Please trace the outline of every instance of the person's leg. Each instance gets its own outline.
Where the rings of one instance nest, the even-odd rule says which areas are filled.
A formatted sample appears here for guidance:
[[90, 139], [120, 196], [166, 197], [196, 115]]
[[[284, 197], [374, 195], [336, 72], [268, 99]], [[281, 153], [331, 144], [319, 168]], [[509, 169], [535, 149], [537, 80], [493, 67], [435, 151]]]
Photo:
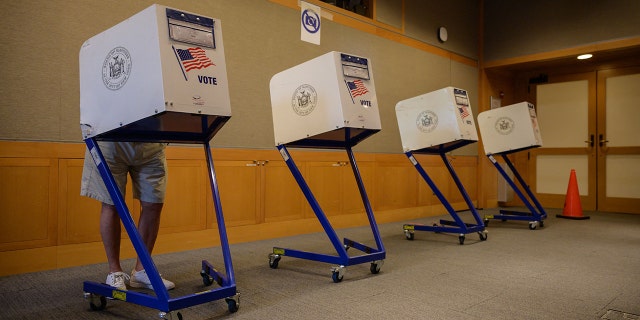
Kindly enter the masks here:
[[117, 272], [123, 272], [120, 263], [120, 251], [121, 229], [120, 220], [115, 206], [110, 204], [102, 203], [100, 222], [100, 231], [108, 262], [109, 270], [110, 273]]
[[[147, 248], [150, 255], [151, 254], [157, 237], [160, 223], [160, 216], [163, 205], [162, 203], [154, 203], [141, 201], [142, 211], [139, 220], [138, 227], [142, 240]], [[139, 257], [131, 274], [130, 285], [137, 288], [145, 287], [149, 289], [153, 289], [153, 287]], [[174, 283], [161, 277], [163, 284], [168, 291], [176, 287]]]
[[[142, 212], [141, 212], [138, 224], [138, 229], [142, 239], [142, 240], [151, 256], [159, 230], [160, 222], [160, 217], [163, 205], [163, 203], [152, 203], [141, 201]], [[138, 257], [135, 268], [135, 271], [139, 271], [144, 269], [143, 265]]]

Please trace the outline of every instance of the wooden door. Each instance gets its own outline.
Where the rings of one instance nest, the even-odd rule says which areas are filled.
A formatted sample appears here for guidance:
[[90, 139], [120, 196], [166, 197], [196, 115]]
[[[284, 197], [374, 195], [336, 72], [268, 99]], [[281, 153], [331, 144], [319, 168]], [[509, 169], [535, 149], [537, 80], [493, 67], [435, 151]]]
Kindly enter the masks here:
[[634, 213], [640, 213], [640, 113], [638, 109], [640, 105], [640, 67], [613, 69], [598, 72], [598, 102], [597, 107], [598, 119], [595, 146], [597, 151], [598, 205], [598, 210]]
[[530, 157], [529, 170], [533, 190], [537, 195], [543, 206], [562, 208], [564, 204], [571, 170], [575, 170], [578, 182], [578, 187], [583, 209], [588, 210], [596, 210], [596, 173], [596, 150], [595, 144], [596, 130], [596, 72], [584, 73], [550, 77], [548, 83], [537, 85], [533, 91], [537, 115], [542, 137], [542, 147], [530, 150], [528, 156]]

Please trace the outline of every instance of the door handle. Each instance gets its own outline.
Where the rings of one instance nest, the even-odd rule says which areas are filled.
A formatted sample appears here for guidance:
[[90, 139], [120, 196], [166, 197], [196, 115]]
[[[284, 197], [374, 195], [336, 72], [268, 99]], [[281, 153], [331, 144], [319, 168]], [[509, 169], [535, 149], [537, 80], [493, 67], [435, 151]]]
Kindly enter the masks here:
[[599, 145], [600, 147], [604, 147], [606, 143], [610, 142], [609, 141], [604, 139], [604, 138], [603, 134], [600, 134], [599, 137]]
[[594, 136], [592, 133], [589, 137], [589, 140], [584, 141], [584, 142], [589, 144], [589, 147], [593, 147], [594, 145]]

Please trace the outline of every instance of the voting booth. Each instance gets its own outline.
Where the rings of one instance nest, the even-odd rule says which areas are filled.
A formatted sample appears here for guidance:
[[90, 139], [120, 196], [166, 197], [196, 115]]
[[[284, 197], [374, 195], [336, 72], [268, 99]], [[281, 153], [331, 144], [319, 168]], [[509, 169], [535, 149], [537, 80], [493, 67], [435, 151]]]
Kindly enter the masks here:
[[[269, 266], [276, 269], [282, 256], [286, 256], [336, 264], [332, 269], [333, 282], [342, 282], [346, 266], [370, 262], [370, 272], [375, 274], [379, 272], [386, 254], [370, 204], [352, 151], [352, 147], [381, 129], [371, 60], [365, 57], [333, 51], [278, 73], [271, 78], [270, 87], [275, 143], [277, 147], [336, 251], [337, 255], [329, 255], [275, 247], [269, 257]], [[286, 147], [345, 149], [349, 158], [376, 244], [374, 248], [346, 238], [341, 242], [288, 151]], [[346, 249], [353, 248], [366, 253], [359, 256], [348, 256]]]
[[[446, 153], [466, 145], [477, 142], [478, 138], [467, 90], [453, 87], [447, 87], [441, 89], [398, 102], [395, 108], [403, 149], [406, 155], [443, 205], [454, 221], [440, 220], [440, 224], [435, 224], [431, 226], [415, 224], [404, 224], [403, 229], [407, 240], [414, 240], [414, 231], [427, 231], [459, 234], [459, 244], [464, 244], [465, 234], [477, 232], [481, 241], [487, 240], [487, 233], [485, 227], [465, 189], [446, 156]], [[413, 153], [432, 154], [437, 154], [441, 157], [470, 211], [475, 223], [467, 223], [460, 217], [414, 156]]]
[[478, 122], [483, 139], [484, 149], [486, 154], [507, 154], [519, 151], [542, 146], [542, 140], [535, 111], [534, 105], [527, 102], [519, 103], [483, 112], [478, 115]]
[[[239, 306], [230, 252], [209, 143], [210, 140], [231, 116], [230, 103], [221, 25], [217, 19], [158, 5], [153, 5], [84, 42], [80, 50], [80, 122], [83, 138], [115, 205], [124, 226], [153, 286], [155, 295], [146, 292], [122, 291], [104, 284], [88, 281], [84, 282], [83, 289], [92, 309], [100, 310], [106, 307], [106, 298], [120, 300], [160, 310], [161, 317], [171, 316], [168, 312], [219, 299], [225, 299], [231, 312], [235, 312]], [[207, 261], [203, 260], [200, 274], [206, 287], [216, 282], [218, 287], [201, 291], [197, 294], [174, 298], [169, 296], [156, 267], [140, 236], [129, 211], [100, 150], [99, 141], [171, 142], [203, 144], [207, 161], [224, 263], [225, 273], [219, 272]]]
[[301, 147], [343, 148], [346, 144], [353, 146], [381, 129], [381, 125], [370, 59], [339, 52], [330, 52], [274, 75], [270, 81], [271, 99], [275, 141], [277, 145], [285, 145]]
[[[538, 225], [543, 228], [547, 214], [527, 184], [510, 161], [507, 155], [513, 153], [543, 146], [534, 105], [528, 102], [518, 103], [482, 112], [478, 116], [478, 123], [486, 155], [508, 184], [523, 202], [530, 212], [524, 212], [505, 210], [500, 210], [500, 214], [496, 215], [485, 216], [485, 225], [491, 219], [528, 221], [530, 230], [535, 230]], [[501, 156], [504, 162], [509, 168], [520, 185], [519, 188], [494, 156]], [[529, 196], [530, 201], [524, 196], [523, 191]]]
[[201, 142], [206, 138], [210, 138], [231, 116], [230, 102], [221, 26], [219, 20], [157, 5], [153, 5], [107, 30], [85, 41], [80, 50], [80, 121], [84, 139], [96, 137], [102, 140], [121, 140], [181, 142]]
[[451, 87], [441, 89], [398, 102], [396, 106], [396, 113], [403, 149], [408, 150], [432, 153], [438, 153], [447, 152], [478, 141], [478, 136], [469, 101], [467, 90]]

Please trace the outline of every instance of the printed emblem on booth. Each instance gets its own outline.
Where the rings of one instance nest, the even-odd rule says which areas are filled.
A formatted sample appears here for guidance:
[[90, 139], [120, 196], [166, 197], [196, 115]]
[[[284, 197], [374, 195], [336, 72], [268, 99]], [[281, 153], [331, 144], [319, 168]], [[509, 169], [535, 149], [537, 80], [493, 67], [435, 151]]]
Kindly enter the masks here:
[[437, 127], [438, 121], [438, 116], [433, 112], [429, 110], [425, 110], [418, 114], [416, 121], [417, 128], [424, 133], [428, 133], [433, 131]]
[[503, 135], [507, 135], [514, 131], [515, 123], [511, 118], [507, 117], [501, 117], [499, 118], [498, 118], [495, 124], [495, 128], [498, 133]]
[[103, 62], [102, 71], [102, 77], [104, 85], [110, 90], [118, 90], [124, 86], [131, 75], [132, 63], [131, 56], [128, 50], [123, 47], [116, 47], [110, 51]]
[[317, 93], [315, 89], [311, 86], [307, 84], [303, 84], [298, 87], [295, 91], [292, 97], [292, 101], [291, 101], [294, 112], [300, 116], [305, 116], [311, 113], [315, 108], [317, 104]]

